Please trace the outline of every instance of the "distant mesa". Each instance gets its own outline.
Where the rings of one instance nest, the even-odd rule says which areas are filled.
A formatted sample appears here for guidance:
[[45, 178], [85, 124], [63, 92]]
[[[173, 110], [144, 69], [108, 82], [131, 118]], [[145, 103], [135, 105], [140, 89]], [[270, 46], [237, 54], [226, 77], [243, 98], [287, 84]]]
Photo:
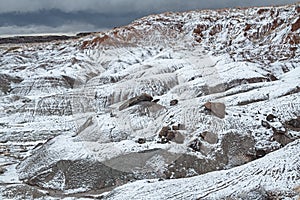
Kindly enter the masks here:
[[75, 35], [71, 36], [67, 35], [50, 35], [52, 34], [46, 35], [36, 35], [20, 36], [16, 36], [10, 37], [0, 38], [0, 44], [10, 44], [29, 43], [39, 43], [56, 41], [63, 40], [77, 39], [88, 35], [93, 34], [93, 32], [85, 32], [83, 33], [79, 33]]
[[[159, 133], [158, 136], [161, 140], [158, 142], [164, 144], [170, 142], [168, 141], [172, 141], [179, 144], [183, 144], [183, 143], [185, 139], [183, 135], [177, 130], [179, 130], [180, 124], [176, 125], [178, 126], [171, 126], [173, 127], [167, 126], [162, 127], [162, 128]], [[183, 128], [183, 125], [181, 125], [182, 127], [180, 128]]]

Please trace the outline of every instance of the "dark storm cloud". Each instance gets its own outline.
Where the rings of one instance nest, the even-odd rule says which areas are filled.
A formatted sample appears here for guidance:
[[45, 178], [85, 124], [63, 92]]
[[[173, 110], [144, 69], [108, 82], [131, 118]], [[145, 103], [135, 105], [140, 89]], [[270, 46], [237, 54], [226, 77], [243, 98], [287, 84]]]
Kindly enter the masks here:
[[61, 24], [78, 23], [86, 23], [91, 24], [95, 26], [110, 27], [114, 24], [118, 26], [129, 22], [127, 21], [138, 16], [133, 13], [126, 13], [120, 14], [116, 13], [106, 14], [80, 11], [67, 13], [56, 9], [50, 10], [42, 10], [33, 12], [25, 13], [18, 12], [6, 13], [0, 13], [0, 26], [16, 25], [17, 26], [25, 26], [29, 24], [38, 25], [45, 25], [53, 27], [60, 26]]
[[167, 11], [181, 11], [214, 8], [234, 7], [239, 6], [243, 7], [254, 6], [270, 5], [287, 4], [297, 2], [292, 0], [231, 0], [0, 0], [0, 35], [14, 33], [22, 34], [35, 32], [65, 32], [98, 31], [102, 29], [125, 25], [138, 18], [151, 14], [159, 13]]
[[9, 12], [33, 12], [39, 10], [55, 9], [59, 9], [65, 12], [87, 11], [91, 11], [101, 13], [114, 13], [143, 12], [158, 12], [170, 10], [187, 10], [201, 8], [217, 8], [239, 6], [253, 6], [281, 4], [293, 3], [298, 1], [286, 0], [263, 0], [265, 1], [257, 0], [190, 0], [0, 0], [0, 13]]

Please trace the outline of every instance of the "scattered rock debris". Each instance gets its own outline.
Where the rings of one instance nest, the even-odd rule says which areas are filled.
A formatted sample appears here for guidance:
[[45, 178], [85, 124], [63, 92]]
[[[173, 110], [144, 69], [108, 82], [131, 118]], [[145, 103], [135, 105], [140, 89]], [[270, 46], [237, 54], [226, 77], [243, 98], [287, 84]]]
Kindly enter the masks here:
[[179, 130], [178, 127], [180, 125], [175, 126], [172, 126], [172, 128], [169, 126], [163, 126], [158, 135], [158, 137], [162, 139], [158, 142], [164, 144], [170, 142], [168, 141], [173, 141], [177, 143], [182, 144], [184, 141], [184, 136], [177, 131]]
[[187, 145], [195, 151], [199, 152], [201, 147], [201, 141], [197, 138], [195, 139], [189, 143], [191, 144]]

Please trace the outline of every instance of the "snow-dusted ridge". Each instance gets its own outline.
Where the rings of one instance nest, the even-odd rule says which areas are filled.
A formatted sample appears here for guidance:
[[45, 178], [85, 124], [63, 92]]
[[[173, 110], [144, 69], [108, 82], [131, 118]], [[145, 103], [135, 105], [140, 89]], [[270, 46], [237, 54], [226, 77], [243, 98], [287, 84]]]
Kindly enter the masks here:
[[[35, 198], [92, 197], [117, 186], [117, 188], [103, 198], [152, 199], [218, 199], [222, 198], [243, 199], [256, 199], [275, 198], [298, 199], [297, 188], [300, 184], [299, 153], [300, 80], [299, 55], [300, 11], [299, 4], [285, 6], [257, 8], [193, 11], [181, 13], [167, 13], [149, 16], [135, 21], [130, 25], [105, 32], [68, 40], [44, 43], [0, 45], [0, 158], [1, 198]], [[204, 104], [208, 101], [226, 106], [225, 111], [206, 110]], [[129, 181], [142, 180], [126, 185]]]
[[290, 199], [297, 194], [296, 188], [298, 187], [296, 180], [299, 184], [299, 174], [300, 166], [298, 161], [300, 149], [299, 140], [285, 147], [277, 152], [271, 153], [259, 160], [228, 170], [217, 171], [194, 177], [174, 180], [143, 180], [127, 184], [116, 189], [104, 196], [104, 199], [120, 199], [124, 200], [129, 199], [222, 199], [226, 198], [233, 199], [264, 199], [269, 198], [282, 199], [280, 198]]

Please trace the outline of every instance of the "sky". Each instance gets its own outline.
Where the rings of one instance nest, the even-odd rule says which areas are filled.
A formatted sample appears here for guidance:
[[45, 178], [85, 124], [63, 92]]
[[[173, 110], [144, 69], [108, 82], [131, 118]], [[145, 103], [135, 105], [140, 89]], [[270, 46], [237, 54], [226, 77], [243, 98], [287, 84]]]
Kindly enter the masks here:
[[134, 20], [150, 14], [154, 14], [169, 11], [182, 11], [202, 9], [211, 9], [242, 6], [240, 7], [289, 4], [299, 2], [300, 0], [223, 0], [0, 0], [0, 36], [15, 35], [37, 34], [44, 33], [74, 33], [106, 30], [112, 28], [128, 24]]

